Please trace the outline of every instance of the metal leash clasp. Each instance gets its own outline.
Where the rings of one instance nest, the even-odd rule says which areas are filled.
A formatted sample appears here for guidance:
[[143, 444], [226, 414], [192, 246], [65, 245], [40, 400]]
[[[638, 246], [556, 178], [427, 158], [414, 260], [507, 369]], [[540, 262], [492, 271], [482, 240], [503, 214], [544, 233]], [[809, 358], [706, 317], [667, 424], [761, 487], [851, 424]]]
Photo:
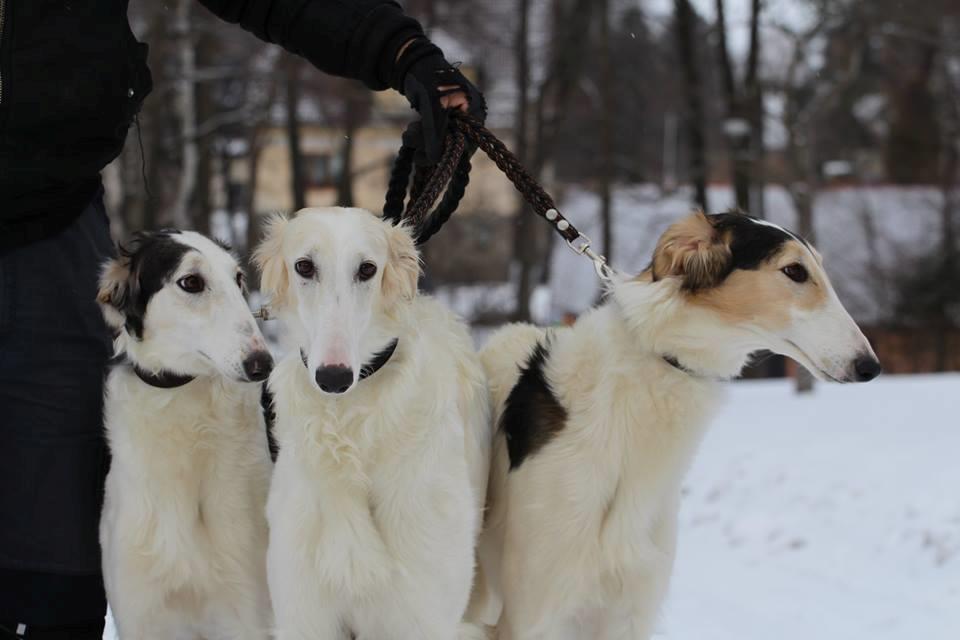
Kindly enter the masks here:
[[273, 319], [269, 306], [264, 305], [257, 311], [253, 312], [253, 317], [258, 320], [264, 321], [268, 321]]
[[576, 253], [590, 259], [594, 266], [596, 273], [601, 280], [609, 282], [613, 280], [614, 276], [614, 272], [607, 262], [606, 257], [595, 252], [591, 249], [592, 240], [581, 232], [575, 239], [566, 241], [567, 245]]

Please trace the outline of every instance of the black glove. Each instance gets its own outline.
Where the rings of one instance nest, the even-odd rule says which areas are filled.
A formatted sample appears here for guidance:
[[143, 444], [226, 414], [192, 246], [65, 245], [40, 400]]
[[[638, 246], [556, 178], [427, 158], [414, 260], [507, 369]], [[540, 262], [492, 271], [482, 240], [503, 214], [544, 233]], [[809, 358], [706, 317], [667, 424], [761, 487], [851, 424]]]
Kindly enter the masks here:
[[[479, 90], [456, 68], [446, 61], [440, 49], [425, 38], [418, 38], [407, 46], [396, 65], [391, 85], [406, 96], [412, 107], [421, 114], [420, 127], [413, 127], [412, 131], [420, 131], [419, 140], [407, 140], [417, 136], [405, 136], [405, 143], [411, 144], [418, 150], [414, 160], [420, 165], [432, 165], [440, 161], [450, 114], [440, 104], [440, 97], [461, 91], [466, 94], [469, 104], [468, 112], [482, 122], [486, 116], [485, 100]], [[440, 86], [454, 86], [457, 88], [440, 91]]]

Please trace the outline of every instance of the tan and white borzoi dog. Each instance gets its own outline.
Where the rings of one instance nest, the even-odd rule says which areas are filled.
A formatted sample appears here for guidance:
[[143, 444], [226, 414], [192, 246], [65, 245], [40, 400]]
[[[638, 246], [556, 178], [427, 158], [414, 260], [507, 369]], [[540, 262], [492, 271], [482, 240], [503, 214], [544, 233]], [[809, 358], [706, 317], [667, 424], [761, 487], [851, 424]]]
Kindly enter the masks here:
[[419, 258], [410, 233], [360, 209], [304, 209], [292, 219], [273, 218], [256, 256], [273, 311], [290, 329], [289, 351], [269, 379], [276, 415], [274, 431], [280, 448], [267, 508], [270, 533], [268, 575], [278, 640], [447, 640], [477, 636], [480, 629], [461, 622], [473, 581], [475, 543], [482, 517], [491, 439], [489, 400], [482, 368], [464, 325], [435, 301], [417, 294]]
[[267, 525], [264, 510], [271, 468], [260, 404], [261, 381], [268, 375], [273, 362], [242, 294], [242, 274], [235, 259], [224, 249], [197, 233], [169, 231], [138, 235], [129, 249], [105, 265], [98, 297], [108, 323], [118, 332], [116, 346], [126, 360], [112, 369], [106, 382], [105, 421], [112, 457], [100, 527], [104, 580], [121, 640], [265, 640], [272, 624], [266, 581]]
[[881, 369], [869, 343], [839, 301], [814, 249], [795, 235], [769, 223], [736, 214], [705, 215], [698, 213], [672, 226], [660, 239], [650, 267], [634, 279], [614, 283], [604, 304], [581, 317], [572, 328], [548, 332], [528, 325], [512, 325], [494, 336], [481, 354], [489, 381], [499, 428], [494, 446], [486, 527], [480, 542], [481, 561], [493, 592], [476, 593], [474, 607], [485, 610], [489, 623], [498, 621], [499, 640], [649, 639], [672, 571], [681, 480], [721, 396], [722, 381], [737, 376], [753, 351], [767, 349], [794, 358], [821, 379], [846, 382], [871, 380]]

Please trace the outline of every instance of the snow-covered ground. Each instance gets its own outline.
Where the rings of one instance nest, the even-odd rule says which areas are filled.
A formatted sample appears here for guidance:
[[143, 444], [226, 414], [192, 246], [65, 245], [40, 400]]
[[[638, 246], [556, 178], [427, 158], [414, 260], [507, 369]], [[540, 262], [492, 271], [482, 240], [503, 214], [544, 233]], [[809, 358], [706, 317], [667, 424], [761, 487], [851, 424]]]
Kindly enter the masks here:
[[686, 483], [676, 573], [661, 625], [661, 639], [683, 640], [958, 640], [960, 629], [960, 375], [884, 377], [869, 385], [819, 385], [811, 397], [798, 397], [786, 381], [738, 383], [706, 439]]
[[887, 377], [867, 385], [818, 385], [812, 396], [797, 397], [788, 381], [739, 382], [732, 385], [729, 401], [712, 426], [686, 482], [677, 568], [657, 640], [958, 640], [960, 632], [960, 374], [935, 376]]

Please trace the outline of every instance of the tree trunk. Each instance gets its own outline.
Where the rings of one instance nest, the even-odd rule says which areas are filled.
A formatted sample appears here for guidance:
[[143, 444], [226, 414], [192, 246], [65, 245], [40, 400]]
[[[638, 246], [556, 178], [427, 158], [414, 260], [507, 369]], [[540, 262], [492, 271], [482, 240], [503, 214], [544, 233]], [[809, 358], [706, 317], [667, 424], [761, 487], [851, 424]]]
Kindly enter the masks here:
[[761, 0], [753, 0], [750, 27], [750, 40], [744, 95], [750, 130], [743, 160], [744, 164], [743, 172], [746, 176], [747, 202], [747, 210], [760, 217], [764, 217], [763, 146], [763, 113], [764, 109], [762, 89], [758, 79], [758, 68], [761, 51], [761, 41], [759, 35], [759, 24], [761, 8]]
[[766, 219], [765, 192], [766, 183], [764, 133], [765, 129], [764, 122], [763, 90], [757, 85], [756, 94], [753, 100], [754, 104], [751, 111], [752, 143], [751, 147], [752, 163], [751, 169], [752, 185], [752, 197], [749, 211], [752, 215]]
[[259, 215], [256, 209], [255, 199], [258, 182], [258, 175], [259, 161], [262, 145], [262, 136], [259, 127], [255, 125], [249, 130], [248, 141], [247, 186], [243, 206], [247, 215], [247, 228], [246, 247], [248, 287], [251, 291], [259, 289], [259, 272], [252, 260], [253, 251], [260, 241], [262, 233]]
[[751, 205], [750, 177], [752, 162], [753, 119], [751, 115], [753, 104], [749, 95], [751, 84], [756, 85], [756, 69], [759, 52], [758, 24], [759, 16], [759, 0], [753, 0], [753, 14], [751, 18], [751, 39], [748, 63], [746, 85], [743, 92], [738, 91], [728, 47], [724, 0], [716, 0], [718, 42], [722, 81], [726, 102], [726, 113], [723, 128], [730, 153], [730, 162], [736, 207], [747, 212]]
[[[797, 212], [797, 233], [811, 243], [815, 243], [814, 202], [818, 181], [816, 169], [814, 127], [808, 122], [799, 122], [796, 114], [788, 124], [788, 142], [787, 147], [793, 175], [795, 179], [790, 188], [791, 197]], [[813, 391], [815, 380], [813, 376], [805, 367], [798, 367], [796, 379], [796, 391], [801, 394]], [[802, 135], [797, 131], [801, 126], [805, 129]], [[787, 113], [791, 112], [788, 106]]]
[[[797, 211], [797, 231], [800, 236], [814, 243], [813, 208], [813, 200], [812, 185], [808, 182], [801, 187], [792, 184], [791, 191], [792, 198]], [[798, 393], [808, 393], [813, 391], [815, 380], [812, 374], [803, 366], [798, 366], [795, 381], [795, 388]]]
[[[554, 45], [547, 71], [536, 98], [535, 142], [531, 150], [529, 143], [528, 85], [530, 80], [527, 38], [530, 0], [520, 0], [520, 16], [517, 46], [518, 66], [517, 80], [518, 102], [524, 106], [518, 110], [517, 131], [523, 138], [520, 158], [534, 176], [543, 179], [546, 161], [552, 150], [552, 142], [563, 122], [571, 93], [582, 67], [587, 39], [582, 35], [589, 30], [595, 0], [577, 0], [565, 11], [558, 0], [554, 0], [551, 41]], [[535, 284], [543, 281], [547, 276], [553, 230], [523, 208], [517, 219], [515, 253], [520, 271], [514, 319], [529, 320], [529, 301]]]
[[160, 169], [164, 160], [164, 157], [158, 134], [159, 125], [154, 121], [150, 121], [154, 123], [146, 139], [145, 148], [147, 156], [146, 167], [147, 172], [143, 213], [142, 229], [153, 230], [165, 225], [175, 224], [171, 221], [162, 219], [161, 213], [163, 202], [163, 193], [161, 187], [161, 178]]
[[286, 97], [285, 101], [286, 119], [286, 130], [290, 160], [291, 182], [291, 192], [294, 212], [306, 207], [306, 191], [303, 155], [301, 146], [300, 129], [301, 124], [298, 109], [300, 100], [299, 77], [300, 62], [295, 56], [289, 56], [285, 62], [285, 73]]
[[610, 0], [601, 0], [599, 8], [600, 14], [600, 73], [602, 109], [600, 127], [601, 164], [600, 171], [600, 186], [602, 238], [602, 249], [607, 259], [612, 262], [614, 249], [613, 240], [613, 214], [612, 187], [614, 168], [612, 129], [615, 115], [616, 103], [612, 61], [610, 50]]
[[195, 45], [191, 29], [191, 10], [194, 0], [178, 0], [175, 15], [175, 29], [178, 40], [179, 75], [176, 82], [178, 97], [177, 103], [180, 121], [181, 158], [180, 177], [172, 208], [172, 220], [175, 227], [182, 228], [191, 228], [190, 206], [196, 188], [199, 157], [197, 148], [195, 79], [196, 73]]
[[353, 169], [353, 158], [354, 138], [356, 134], [357, 124], [355, 115], [357, 110], [352, 96], [348, 95], [344, 100], [345, 111], [344, 120], [344, 136], [340, 150], [340, 173], [337, 179], [337, 205], [344, 207], [353, 207], [355, 201], [353, 191], [354, 174]]
[[689, 0], [674, 0], [675, 34], [684, 80], [684, 85], [687, 103], [684, 118], [689, 157], [689, 169], [690, 179], [694, 186], [696, 203], [703, 211], [708, 211], [706, 184], [707, 173], [706, 148], [704, 129], [704, 111], [701, 81], [695, 47], [696, 39], [694, 33], [695, 15]]
[[[960, 166], [960, 114], [948, 107], [948, 114], [942, 127], [945, 135], [942, 145], [944, 150], [943, 167], [941, 173], [942, 208], [941, 212], [943, 261], [941, 281], [945, 283], [955, 282], [960, 272], [958, 268], [956, 216], [960, 197], [957, 186], [957, 174]], [[937, 371], [949, 371], [949, 337], [952, 327], [948, 305], [944, 304], [939, 318]]]
[[[212, 179], [216, 172], [217, 152], [213, 147], [216, 141], [216, 137], [213, 132], [202, 133], [203, 123], [209, 123], [217, 114], [218, 108], [213, 95], [213, 84], [209, 82], [196, 82], [195, 87], [195, 109], [197, 126], [195, 136], [198, 153], [197, 180], [191, 203], [191, 216], [195, 229], [209, 235], [213, 234], [212, 221], [213, 206]], [[195, 46], [195, 67], [201, 70], [210, 68], [218, 64], [217, 43], [215, 39], [198, 37]], [[232, 242], [232, 236], [221, 239]], [[232, 227], [227, 233], [232, 235]]]
[[[516, 78], [517, 101], [515, 131], [516, 140], [515, 146], [517, 157], [526, 166], [529, 160], [528, 143], [528, 90], [530, 79], [529, 42], [528, 44], [530, 0], [518, 0], [518, 24], [515, 45], [516, 63], [517, 67]], [[531, 320], [529, 304], [532, 291], [532, 273], [536, 258], [535, 245], [536, 240], [533, 216], [529, 214], [527, 204], [520, 199], [516, 219], [514, 243], [514, 253], [519, 269], [515, 307], [513, 319], [520, 322]]]
[[[213, 231], [212, 224], [212, 212], [213, 206], [211, 190], [211, 183], [214, 172], [214, 159], [209, 138], [198, 145], [197, 181], [195, 187], [191, 208], [191, 216], [195, 229], [208, 235], [212, 235]], [[221, 238], [228, 242], [232, 241], [230, 237]]]

